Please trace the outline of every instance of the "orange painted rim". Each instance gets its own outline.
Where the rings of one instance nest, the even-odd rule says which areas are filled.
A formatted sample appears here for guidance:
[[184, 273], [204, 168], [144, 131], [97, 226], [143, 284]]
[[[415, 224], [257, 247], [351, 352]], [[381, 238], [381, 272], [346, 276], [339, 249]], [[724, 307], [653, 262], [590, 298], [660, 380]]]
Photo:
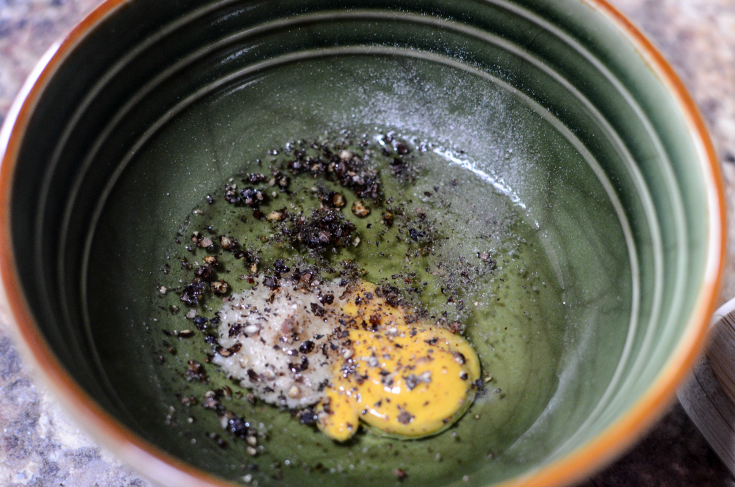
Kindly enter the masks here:
[[[684, 381], [706, 341], [709, 320], [717, 302], [726, 251], [726, 210], [722, 176], [715, 150], [702, 117], [687, 90], [670, 65], [647, 38], [620, 12], [605, 0], [584, 0], [619, 29], [638, 50], [678, 104], [695, 142], [708, 192], [708, 251], [702, 287], [697, 297], [690, 322], [676, 349], [653, 385], [624, 416], [611, 425], [593, 440], [560, 459], [521, 476], [499, 484], [503, 487], [552, 487], [565, 485], [580, 480], [613, 460], [660, 417], [673, 399], [678, 386]], [[0, 239], [0, 270], [9, 308], [20, 344], [40, 374], [69, 412], [101, 443], [107, 446], [125, 462], [155, 482], [186, 487], [233, 487], [237, 485], [192, 467], [137, 436], [96, 403], [67, 373], [54, 354], [37, 326], [23, 294], [14, 261], [10, 239]], [[0, 134], [1, 165], [0, 170], [0, 230], [5, 235], [11, 235], [10, 200], [13, 176], [19, 148], [30, 117], [43, 88], [69, 53], [93, 28], [130, 0], [107, 0], [86, 17], [61, 41], [50, 48], [34, 69], [13, 104]]]

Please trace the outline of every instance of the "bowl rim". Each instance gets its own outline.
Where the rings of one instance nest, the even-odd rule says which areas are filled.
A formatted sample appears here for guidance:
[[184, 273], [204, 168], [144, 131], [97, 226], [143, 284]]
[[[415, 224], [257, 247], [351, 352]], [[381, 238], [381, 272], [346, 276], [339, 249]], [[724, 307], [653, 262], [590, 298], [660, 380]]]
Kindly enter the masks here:
[[[702, 286], [696, 297], [690, 320], [674, 351], [653, 384], [624, 415], [587, 443], [562, 457], [531, 471], [500, 483], [497, 487], [545, 487], [560, 486], [581, 480], [614, 460], [663, 415], [705, 345], [710, 317], [717, 303], [726, 257], [726, 207], [722, 174], [716, 153], [705, 123], [694, 101], [675, 71], [658, 50], [634, 25], [627, 17], [605, 0], [579, 0], [603, 16], [627, 38], [676, 102], [694, 142], [707, 192], [707, 251]], [[0, 239], [0, 269], [3, 291], [0, 295], [0, 304], [7, 312], [11, 329], [29, 365], [51, 390], [75, 420], [101, 444], [113, 451], [120, 459], [144, 476], [157, 483], [194, 487], [234, 487], [239, 485], [193, 467], [138, 436], [102, 408], [67, 373], [44, 338], [21, 291], [21, 284], [13, 257], [13, 246], [10, 239]], [[72, 50], [98, 25], [126, 4], [129, 0], [105, 0], [83, 19], [65, 36], [50, 47], [34, 67], [15, 99], [0, 131], [0, 233], [11, 235], [10, 200], [13, 177], [20, 146], [34, 108], [47, 83]]]

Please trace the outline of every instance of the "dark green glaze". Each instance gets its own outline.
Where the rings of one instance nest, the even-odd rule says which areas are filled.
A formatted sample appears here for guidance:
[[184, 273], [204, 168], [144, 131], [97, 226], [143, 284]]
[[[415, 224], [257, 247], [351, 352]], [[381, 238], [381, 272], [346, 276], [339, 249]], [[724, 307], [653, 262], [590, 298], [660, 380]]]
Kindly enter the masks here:
[[155, 290], [168, 279], [159, 271], [184, 221], [208, 193], [218, 193], [224, 181], [294, 138], [313, 138], [345, 128], [361, 133], [393, 130], [465, 152], [475, 173], [435, 156], [435, 171], [457, 174], [467, 186], [466, 197], [505, 207], [520, 219], [514, 238], [524, 235], [541, 257], [518, 256], [523, 265], [537, 263], [551, 290], [540, 307], [520, 293], [506, 298], [549, 315], [549, 338], [492, 351], [481, 344], [483, 333], [496, 332], [505, 341], [501, 323], [518, 319], [499, 309], [477, 320], [468, 333], [499, 382], [515, 377], [505, 402], [478, 403], [452, 430], [429, 440], [401, 443], [363, 434], [347, 445], [338, 445], [271, 406], [240, 409], [272, 428], [254, 476], [263, 485], [381, 485], [395, 482], [394, 467], [409, 472], [405, 485], [466, 485], [484, 485], [520, 475], [575, 450], [620, 418], [652, 383], [681, 337], [704, 273], [706, 206], [704, 182], [693, 163], [697, 152], [677, 106], [632, 46], [595, 10], [577, 1], [298, 2], [294, 1], [160, 2], [137, 0], [121, 7], [78, 45], [47, 86], [30, 123], [14, 177], [12, 237], [21, 278], [37, 321], [63, 364], [92, 397], [141, 437], [203, 470], [237, 481], [245, 474], [240, 465], [251, 463], [239, 441], [222, 450], [204, 435], [221, 431], [217, 417], [197, 406], [187, 410], [174, 393], [197, 393], [229, 383], [224, 376], [210, 369], [210, 384], [182, 386], [175, 378], [190, 357], [202, 359], [204, 352], [193, 340], [174, 344], [179, 352], [160, 366], [161, 327], [181, 328], [164, 310], [176, 296], [160, 297]]
[[[222, 183], [207, 190], [215, 199], [213, 205], [202, 199], [177, 233], [156, 243], [159, 262], [150, 288], [141, 288], [141, 295], [152, 303], [134, 319], [151, 330], [145, 337], [128, 338], [124, 333], [100, 339], [104, 366], [119, 387], [138, 390], [133, 401], [121, 398], [131, 412], [139, 409], [141, 376], [125, 378], [125, 364], [103, 358], [135, 355], [142, 340], [151, 351], [147, 376], [160, 379], [171, 400], [165, 403], [177, 409], [171, 428], [184, 434], [173, 447], [194, 456], [201, 444], [213, 445], [205, 431], [221, 432], [216, 415], [199, 407], [182, 407], [174, 396], [175, 391], [202, 401], [206, 391], [229, 385], [238, 397], [221, 400], [224, 406], [255, 424], [262, 423], [269, 433], [264, 452], [248, 462], [256, 463], [267, 474], [272, 473], [271, 465], [287, 459], [299, 468], [282, 472], [300, 475], [319, 466], [326, 471], [345, 469], [334, 481], [367, 484], [366, 475], [378, 485], [394, 480], [393, 468], [403, 468], [415, 482], [443, 485], [461, 470], [470, 473], [476, 463], [488, 463], [487, 455], [499, 456], [534, 423], [555, 392], [567, 321], [562, 292], [535, 226], [523, 222], [524, 209], [513, 205], [510, 197], [488, 188], [488, 181], [432, 151], [419, 155], [416, 150], [409, 161], [417, 173], [415, 183], [397, 182], [378, 154], [371, 159], [379, 163], [385, 197], [394, 200], [381, 208], [402, 206], [406, 214], [415, 215], [419, 207], [426, 217], [421, 228], [433, 227], [433, 240], [424, 256], [397, 223], [386, 229], [382, 223], [381, 209], [368, 200], [373, 209], [368, 218], [356, 218], [349, 209], [356, 197], [348, 191], [307, 174], [290, 178], [291, 197], [282, 192], [258, 208], [264, 214], [293, 204], [303, 209], [319, 207], [310, 188], [317, 183], [343, 192], [347, 201], [343, 214], [354, 223], [362, 239], [356, 248], [351, 245], [330, 256], [336, 270], [345, 259], [356, 261], [364, 271], [363, 278], [379, 284], [385, 281], [402, 289], [417, 287], [422, 291], [414, 300], [436, 320], [446, 314], [446, 323], [461, 319], [486, 371], [493, 377], [463, 419], [450, 432], [422, 441], [403, 442], [377, 438], [370, 434], [359, 434], [347, 445], [339, 445], [273, 407], [258, 403], [252, 406], [242, 398], [248, 392], [226, 378], [216, 366], [204, 364], [212, 346], [204, 344], [204, 332], [186, 339], [167, 337], [161, 332], [195, 328], [184, 316], [190, 308], [211, 320], [222, 304], [211, 294], [195, 309], [180, 302], [181, 282], [190, 283], [194, 271], [182, 268], [181, 260], [196, 265], [207, 255], [219, 255], [218, 277], [226, 279], [236, 293], [253, 287], [239, 277], [250, 273], [250, 265], [234, 258], [231, 253], [192, 248], [191, 232], [235, 235], [243, 247], [259, 253], [261, 273], [272, 267], [277, 258], [285, 259], [290, 268], [319, 265], [309, 258], [305, 266], [289, 244], [268, 236], [280, 233], [278, 225], [255, 219], [251, 208], [230, 205], [224, 201]], [[175, 123], [140, 156], [142, 161], [166, 153], [170, 137], [178, 139], [202, 113], [195, 110]], [[206, 108], [222, 107], [221, 119], [236, 119], [247, 89], [224, 95]], [[287, 154], [272, 157], [262, 153], [263, 164], [243, 161], [231, 151], [229, 157], [247, 172], [265, 172], [271, 161], [290, 160]], [[228, 439], [230, 446], [226, 452], [214, 448], [213, 456], [227, 456], [236, 467], [246, 458], [246, 444]], [[209, 382], [182, 380], [189, 359], [204, 365]], [[119, 288], [116, 282], [103, 279], [93, 289], [110, 289], [95, 301], [107, 302]], [[338, 62], [354, 74], [365, 59]], [[162, 411], [150, 418], [144, 429], [161, 427]], [[528, 147], [505, 148], [499, 152], [524, 157]], [[460, 292], [451, 304], [441, 290], [447, 285]], [[460, 259], [471, 264], [466, 281], [457, 270]], [[488, 251], [498, 263], [490, 266], [477, 256]], [[233, 122], [231, 136], [239, 141], [242, 124]], [[284, 93], [285, 74], [278, 73], [278, 93]], [[190, 414], [201, 424], [193, 432], [187, 423]], [[159, 295], [159, 285], [180, 290]], [[388, 461], [383, 461], [386, 448], [395, 448]], [[175, 357], [165, 351], [172, 344], [176, 349]], [[317, 454], [309, 448], [316, 442], [321, 446]], [[411, 286], [404, 285], [409, 273], [413, 273]], [[310, 64], [308, 73], [318, 73], [317, 66]], [[151, 363], [161, 354], [165, 364]], [[455, 272], [455, 278], [439, 275]], [[109, 221], [118, 220], [114, 210]], [[322, 278], [335, 279], [325, 271]], [[295, 437], [301, 446], [294, 450]], [[181, 309], [171, 314], [171, 306]], [[247, 186], [236, 178], [240, 188]], [[334, 70], [335, 60], [327, 65]], [[367, 147], [380, 148], [376, 142]]]

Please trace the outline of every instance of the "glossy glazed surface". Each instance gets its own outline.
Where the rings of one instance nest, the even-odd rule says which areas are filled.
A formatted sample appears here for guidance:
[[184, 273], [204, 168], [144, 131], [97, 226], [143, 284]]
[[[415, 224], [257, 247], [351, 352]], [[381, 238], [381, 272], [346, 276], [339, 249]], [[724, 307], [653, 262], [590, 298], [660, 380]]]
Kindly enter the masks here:
[[[641, 336], [640, 340], [642, 340], [638, 343], [642, 344], [641, 346], [645, 348], [646, 347], [651, 346], [651, 343], [647, 341], [645, 337], [646, 335], [650, 336], [653, 332], [648, 331], [650, 332], [649, 333], [645, 335]], [[667, 203], [674, 207], [674, 213], [671, 214], [675, 215], [676, 213], [676, 204], [675, 204], [670, 201]], [[694, 254], [696, 254], [696, 245], [694, 248]], [[645, 246], [646, 245], [642, 245], [642, 246], [644, 249], [643, 251], [645, 251]], [[664, 195], [658, 195], [656, 197], [661, 197]], [[680, 257], [678, 258], [681, 258], [681, 254], [676, 254]], [[634, 364], [630, 366], [635, 368], [635, 364]], [[648, 168], [648, 170], [653, 170], [653, 168]], [[646, 295], [647, 296], [648, 295], [644, 293], [644, 299]], [[690, 189], [694, 190], [697, 188], [691, 188]], [[641, 387], [645, 387], [642, 383], [641, 386]], [[664, 239], [665, 238], [668, 236], [664, 235]], [[676, 294], [674, 291], [674, 296], [676, 296]], [[646, 282], [645, 280], [644, 278], [644, 282]], [[656, 306], [650, 305], [654, 307]], [[651, 281], [652, 282], [656, 280]], [[666, 295], [665, 292], [664, 295]], [[643, 366], [643, 364], [640, 365]], [[665, 204], [664, 207], [665, 209]]]

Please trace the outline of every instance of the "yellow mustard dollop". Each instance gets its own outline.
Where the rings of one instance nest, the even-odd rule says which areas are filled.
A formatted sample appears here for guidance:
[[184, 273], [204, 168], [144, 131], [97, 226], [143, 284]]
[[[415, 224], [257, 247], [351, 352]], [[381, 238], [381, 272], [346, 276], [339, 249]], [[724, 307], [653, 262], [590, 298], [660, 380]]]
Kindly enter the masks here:
[[390, 306], [385, 299], [376, 296], [374, 284], [363, 282], [359, 289], [342, 309], [344, 314], [355, 319], [356, 327], [350, 330], [347, 338], [348, 350], [333, 366], [333, 380], [325, 391], [326, 397], [319, 407], [318, 425], [324, 433], [338, 441], [347, 440], [356, 432], [361, 421], [379, 433], [394, 437], [417, 438], [437, 433], [450, 425], [464, 413], [474, 397], [474, 382], [481, 376], [479, 359], [470, 344], [463, 338], [441, 327], [422, 321], [408, 323], [403, 308]]

